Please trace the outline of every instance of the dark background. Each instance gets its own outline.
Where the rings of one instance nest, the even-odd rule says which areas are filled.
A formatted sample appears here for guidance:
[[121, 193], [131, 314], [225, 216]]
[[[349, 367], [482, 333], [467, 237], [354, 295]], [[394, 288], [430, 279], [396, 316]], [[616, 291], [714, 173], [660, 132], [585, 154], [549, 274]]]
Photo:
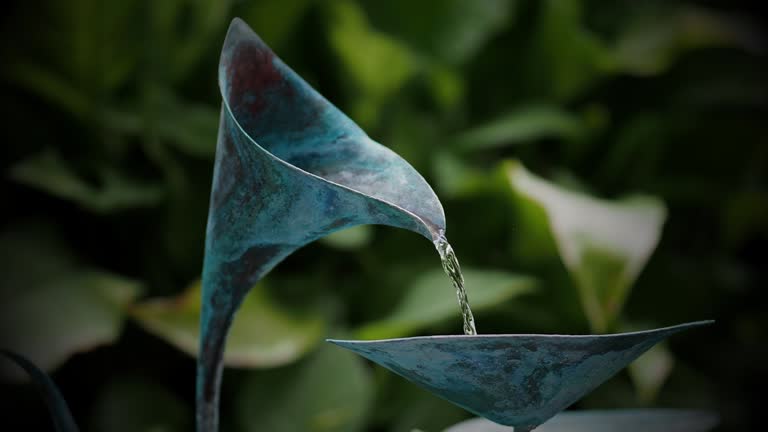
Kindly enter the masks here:
[[[193, 302], [150, 303], [146, 300], [179, 295], [199, 277], [220, 103], [216, 75], [219, 49], [231, 17], [241, 16], [290, 66], [380, 142], [399, 153], [427, 178], [445, 207], [451, 241], [463, 265], [505, 286], [507, 279], [490, 271], [531, 276], [537, 290], [476, 308], [480, 333], [583, 333], [653, 327], [711, 318], [716, 325], [672, 338], [645, 379], [623, 372], [578, 403], [574, 409], [654, 407], [711, 409], [720, 413], [723, 431], [759, 430], [766, 372], [765, 249], [768, 245], [768, 92], [765, 30], [756, 4], [724, 1], [410, 1], [216, 0], [121, 1], [73, 0], [7, 3], [0, 17], [0, 146], [2, 177], [0, 328], [4, 341], [52, 373], [84, 431], [191, 431], [194, 360], [175, 347], [196, 318]], [[439, 431], [468, 414], [357, 358], [338, 359], [318, 342], [328, 335], [353, 335], [366, 324], [391, 318], [397, 304], [439, 268], [437, 253], [419, 235], [382, 226], [339, 234], [298, 251], [269, 275], [253, 310], [241, 313], [247, 332], [239, 347], [252, 350], [245, 367], [229, 369], [224, 379], [223, 430]], [[564, 188], [607, 199], [642, 193], [664, 201], [667, 216], [658, 246], [637, 280], [622, 281], [633, 289], [615, 322], [597, 329], [581, 308], [578, 280], [566, 269], [551, 236], [531, 235], [522, 200], [511, 191], [502, 166], [517, 159], [532, 172]], [[2, 387], [1, 430], [50, 430], [43, 406], [30, 387], [15, 380]], [[457, 307], [448, 315], [390, 331], [387, 336], [461, 332]], [[299, 347], [287, 355], [276, 354], [275, 340], [287, 340]], [[441, 298], [454, 298], [447, 280]], [[604, 271], [599, 260], [590, 271]]]

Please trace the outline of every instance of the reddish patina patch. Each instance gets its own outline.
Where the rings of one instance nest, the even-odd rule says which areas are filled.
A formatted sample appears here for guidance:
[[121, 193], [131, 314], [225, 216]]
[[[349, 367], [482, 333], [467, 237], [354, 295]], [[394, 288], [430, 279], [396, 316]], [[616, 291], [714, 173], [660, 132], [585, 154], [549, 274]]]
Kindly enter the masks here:
[[228, 96], [230, 104], [235, 111], [243, 110], [254, 115], [260, 113], [268, 104], [266, 90], [285, 87], [284, 78], [274, 64], [275, 54], [265, 46], [260, 46], [249, 43], [239, 43], [233, 50], [232, 59], [227, 69], [227, 75], [229, 79], [229, 92]]

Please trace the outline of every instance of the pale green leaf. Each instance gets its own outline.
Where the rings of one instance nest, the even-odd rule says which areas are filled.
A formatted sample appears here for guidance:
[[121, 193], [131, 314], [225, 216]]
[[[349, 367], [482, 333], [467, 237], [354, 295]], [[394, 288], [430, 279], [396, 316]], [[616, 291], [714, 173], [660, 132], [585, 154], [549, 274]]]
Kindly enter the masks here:
[[374, 398], [374, 384], [363, 359], [350, 352], [326, 344], [300, 363], [268, 372], [252, 372], [244, 378], [236, 403], [237, 419], [243, 432], [280, 431], [334, 432], [354, 432], [364, 430], [365, 421]]
[[675, 361], [673, 356], [666, 344], [662, 343], [653, 347], [629, 365], [628, 371], [637, 392], [639, 401], [644, 404], [651, 404], [656, 398], [658, 393], [670, 375], [674, 366]]
[[[262, 282], [250, 290], [236, 316], [228, 337], [224, 360], [226, 365], [238, 367], [271, 367], [293, 362], [319, 341], [325, 326], [323, 319], [316, 315], [295, 316], [282, 309], [270, 299]], [[199, 332], [201, 304], [201, 286], [198, 280], [178, 297], [163, 299], [150, 299], [134, 306], [131, 310], [131, 314], [140, 325], [188, 354], [196, 356], [199, 348]]]
[[336, 232], [324, 237], [319, 241], [326, 245], [337, 249], [346, 250], [356, 250], [369, 244], [373, 236], [373, 227], [369, 225], [359, 225]]
[[542, 209], [562, 260], [577, 285], [587, 317], [595, 331], [605, 332], [614, 324], [632, 285], [657, 245], [666, 216], [666, 208], [662, 202], [652, 197], [638, 197], [616, 201], [603, 200], [565, 189], [531, 174], [520, 163], [512, 162], [507, 164], [509, 179], [514, 191]]
[[[367, 324], [356, 332], [358, 339], [378, 339], [405, 336], [426, 327], [454, 317], [458, 326], [461, 316], [454, 289], [448, 278], [440, 268], [419, 277], [408, 290], [405, 296], [389, 317], [379, 321]], [[465, 278], [467, 294], [473, 311], [477, 313], [498, 305], [514, 297], [535, 291], [535, 280], [529, 277], [500, 271], [464, 268], [463, 273]]]

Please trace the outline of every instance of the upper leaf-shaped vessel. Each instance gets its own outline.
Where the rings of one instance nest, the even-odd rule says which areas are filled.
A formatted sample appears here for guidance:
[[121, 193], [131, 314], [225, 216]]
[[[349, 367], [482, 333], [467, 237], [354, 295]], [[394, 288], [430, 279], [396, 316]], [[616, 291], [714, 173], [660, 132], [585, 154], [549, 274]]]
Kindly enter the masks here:
[[225, 339], [234, 316], [246, 293], [264, 275], [295, 250], [334, 231], [361, 224], [382, 224], [411, 230], [435, 241], [445, 228], [443, 209], [432, 190], [420, 174], [395, 153], [372, 140], [351, 120], [319, 94], [277, 57], [243, 21], [235, 18], [230, 27], [223, 47], [219, 68], [219, 83], [223, 100], [208, 221], [203, 279], [200, 356], [198, 362], [197, 410], [199, 432], [217, 430], [217, 407]]

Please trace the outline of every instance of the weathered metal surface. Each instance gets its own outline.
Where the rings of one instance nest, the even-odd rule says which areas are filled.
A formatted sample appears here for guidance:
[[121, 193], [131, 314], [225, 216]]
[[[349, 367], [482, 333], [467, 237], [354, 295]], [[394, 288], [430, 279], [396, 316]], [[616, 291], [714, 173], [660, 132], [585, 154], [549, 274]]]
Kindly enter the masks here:
[[[635, 409], [631, 410], [607, 410], [567, 411], [558, 414], [536, 429], [536, 432], [646, 432], [652, 431], [675, 432], [708, 432], [715, 428], [719, 421], [718, 416], [712, 412], [695, 410], [659, 409]], [[497, 424], [483, 418], [474, 418], [460, 423], [448, 428], [443, 432], [513, 432], [513, 428]]]
[[197, 401], [197, 423], [199, 432], [217, 431], [217, 408], [225, 339], [234, 315], [248, 290], [278, 263], [297, 249], [334, 231], [360, 224], [381, 224], [412, 230], [434, 241], [445, 226], [442, 207], [428, 184], [408, 163], [388, 149], [370, 139], [358, 126], [313, 89], [278, 58], [243, 21], [235, 19], [231, 25], [223, 47], [219, 69], [219, 83], [223, 100], [208, 220], [204, 268], [200, 352], [198, 363]]
[[657, 343], [675, 333], [711, 323], [704, 321], [647, 331], [597, 336], [538, 335], [512, 335], [432, 336], [369, 341], [328, 340], [333, 343], [353, 351], [400, 375], [437, 395], [478, 415], [503, 425], [514, 426], [516, 431], [530, 431], [581, 398]]

